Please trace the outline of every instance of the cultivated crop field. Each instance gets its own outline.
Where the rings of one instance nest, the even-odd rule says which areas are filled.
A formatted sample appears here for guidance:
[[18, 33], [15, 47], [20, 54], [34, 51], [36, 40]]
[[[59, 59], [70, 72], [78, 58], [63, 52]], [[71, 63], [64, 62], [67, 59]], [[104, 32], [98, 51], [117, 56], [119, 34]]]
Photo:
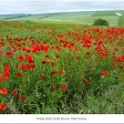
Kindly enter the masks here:
[[3, 114], [72, 114], [124, 114], [124, 28], [120, 27], [100, 27], [84, 26], [80, 24], [58, 23], [47, 22], [19, 21], [1, 21], [0, 24], [0, 113]]

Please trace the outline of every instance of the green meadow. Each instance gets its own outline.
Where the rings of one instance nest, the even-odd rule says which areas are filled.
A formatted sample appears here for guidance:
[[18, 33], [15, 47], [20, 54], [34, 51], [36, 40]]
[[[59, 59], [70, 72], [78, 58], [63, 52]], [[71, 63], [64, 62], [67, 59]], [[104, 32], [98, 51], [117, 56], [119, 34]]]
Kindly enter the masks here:
[[[80, 12], [47, 14], [31, 15], [4, 15], [0, 16], [1, 21], [0, 22], [0, 114], [124, 114], [124, 27], [124, 18], [116, 16], [115, 12], [124, 13], [124, 11], [108, 11], [104, 12]], [[110, 26], [92, 26], [93, 22], [99, 18], [105, 19], [109, 22]], [[121, 25], [117, 22], [121, 19]]]
[[[12, 21], [25, 20], [46, 21], [59, 21], [63, 23], [63, 22], [72, 23], [92, 25], [94, 21], [95, 20], [99, 18], [101, 18], [107, 20], [110, 24], [110, 26], [118, 26], [118, 22], [119, 18], [115, 13], [121, 13], [123, 16], [124, 12], [123, 10], [114, 10], [112, 11], [93, 11], [77, 12], [73, 12], [57, 13], [40, 14], [25, 14], [9, 15], [2, 15], [0, 16], [0, 20]], [[123, 25], [123, 21], [122, 21], [121, 25]], [[123, 17], [121, 17], [122, 19], [123, 20]]]

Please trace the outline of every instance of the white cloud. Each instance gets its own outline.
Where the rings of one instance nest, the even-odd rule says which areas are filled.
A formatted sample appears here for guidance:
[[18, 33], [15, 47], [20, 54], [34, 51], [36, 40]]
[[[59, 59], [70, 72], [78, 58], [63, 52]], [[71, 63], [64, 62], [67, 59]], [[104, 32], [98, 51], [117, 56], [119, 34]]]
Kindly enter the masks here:
[[103, 0], [105, 1], [99, 0], [65, 0], [67, 1], [63, 0], [30, 0], [0, 0], [0, 14], [7, 14], [30, 13], [30, 14], [49, 13], [61, 12], [84, 11], [103, 10], [124, 9], [124, 1], [122, 0]]

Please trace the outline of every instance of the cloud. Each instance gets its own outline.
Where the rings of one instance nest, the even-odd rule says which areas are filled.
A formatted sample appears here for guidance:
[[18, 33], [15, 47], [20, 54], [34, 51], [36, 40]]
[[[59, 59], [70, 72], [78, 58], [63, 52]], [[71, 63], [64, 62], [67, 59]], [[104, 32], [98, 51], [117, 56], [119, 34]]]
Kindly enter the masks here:
[[16, 1], [12, 0], [0, 0], [0, 14], [21, 14], [25, 13], [24, 14], [28, 13], [32, 14], [49, 13], [61, 12], [84, 11], [101, 10], [113, 10], [123, 9], [124, 7], [124, 1], [122, 0], [103, 0], [105, 1], [97, 0], [40, 0], [36, 1], [32, 0], [25, 0], [27, 1], [21, 0]]

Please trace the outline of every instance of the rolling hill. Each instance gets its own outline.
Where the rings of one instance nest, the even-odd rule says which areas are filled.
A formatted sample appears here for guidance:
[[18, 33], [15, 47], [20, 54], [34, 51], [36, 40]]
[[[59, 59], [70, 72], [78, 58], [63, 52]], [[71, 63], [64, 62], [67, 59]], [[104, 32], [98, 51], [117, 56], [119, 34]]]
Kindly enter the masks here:
[[[70, 23], [85, 24], [92, 25], [94, 21], [95, 20], [99, 18], [101, 18], [107, 20], [110, 24], [110, 26], [118, 26], [118, 22], [120, 17], [115, 14], [116, 13], [120, 13], [120, 14], [124, 15], [124, 10], [112, 10], [114, 11], [110, 10], [112, 11], [92, 11], [76, 12], [71, 12], [55, 13], [39, 14], [23, 14], [7, 15], [0, 15], [0, 20], [9, 21], [27, 20], [38, 21], [53, 21]], [[121, 23], [122, 27], [124, 25], [124, 21], [123, 16], [122, 16], [120, 20], [122, 21]]]

